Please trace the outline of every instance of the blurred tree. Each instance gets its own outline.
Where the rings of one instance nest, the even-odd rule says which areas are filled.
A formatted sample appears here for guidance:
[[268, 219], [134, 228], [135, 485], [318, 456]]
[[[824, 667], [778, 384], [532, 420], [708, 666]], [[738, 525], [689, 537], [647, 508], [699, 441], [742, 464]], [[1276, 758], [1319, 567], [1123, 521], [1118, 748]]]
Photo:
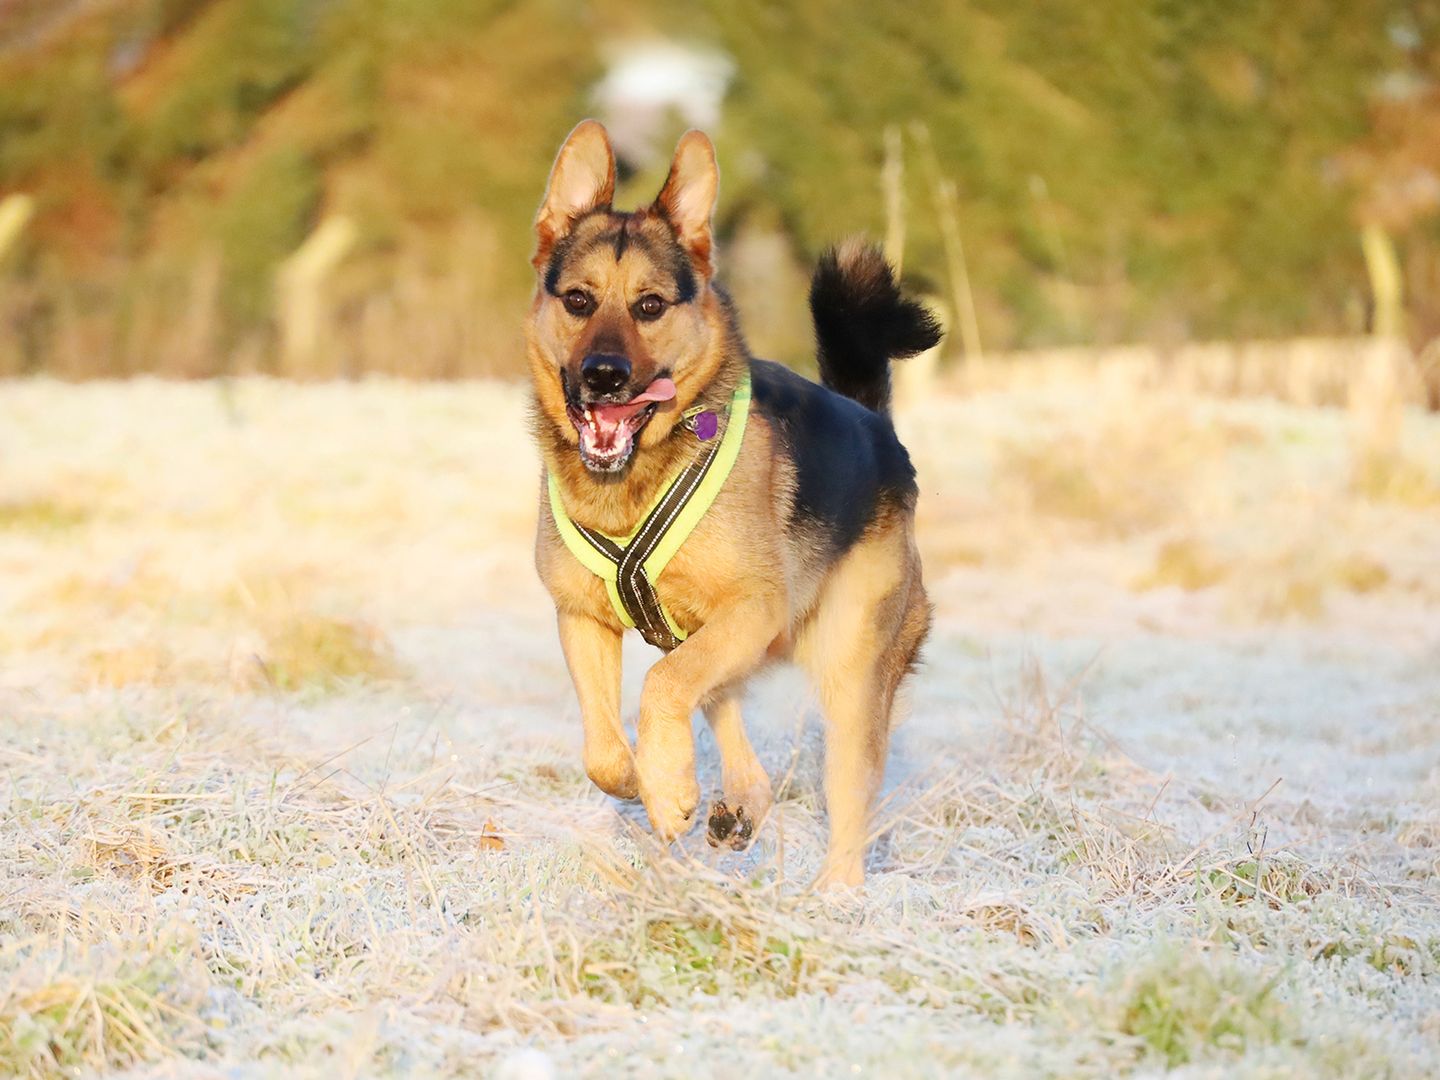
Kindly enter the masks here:
[[[485, 334], [454, 337], [482, 353], [423, 365], [441, 371], [518, 371], [518, 323], [529, 288], [529, 223], [555, 147], [573, 122], [596, 106], [591, 94], [626, 41], [678, 40], [731, 80], [716, 132], [724, 174], [721, 230], [751, 237], [773, 230], [801, 263], [843, 234], [885, 231], [885, 130], [928, 131], [934, 155], [905, 138], [906, 273], [949, 293], [942, 194], [953, 183], [977, 315], [986, 347], [1141, 339], [1341, 332], [1366, 284], [1358, 227], [1393, 212], [1404, 175], [1435, 176], [1436, 163], [1423, 157], [1440, 33], [1431, 2], [1301, 0], [1150, 0], [1130, 5], [933, 0], [884, 7], [837, 0], [711, 0], [685, 8], [644, 0], [125, 0], [99, 5], [16, 2], [0, 9], [0, 192], [35, 196], [35, 220], [7, 272], [23, 289], [34, 357], [67, 317], [94, 321], [97, 372], [147, 364], [141, 309], [207, 261], [220, 265], [219, 352], [256, 342], [273, 361], [273, 274], [324, 214], [354, 220], [359, 239], [337, 282], [352, 333], [398, 288], [434, 292], [460, 274], [468, 304], [482, 282]], [[1435, 266], [1435, 217], [1426, 209], [1396, 233], [1408, 275]], [[803, 319], [803, 295], [788, 267], [774, 281]], [[460, 234], [493, 236], [494, 245], [457, 244]], [[664, 164], [642, 164], [635, 191]], [[790, 328], [775, 337], [789, 351], [798, 337]], [[494, 266], [467, 265], [480, 249]]]

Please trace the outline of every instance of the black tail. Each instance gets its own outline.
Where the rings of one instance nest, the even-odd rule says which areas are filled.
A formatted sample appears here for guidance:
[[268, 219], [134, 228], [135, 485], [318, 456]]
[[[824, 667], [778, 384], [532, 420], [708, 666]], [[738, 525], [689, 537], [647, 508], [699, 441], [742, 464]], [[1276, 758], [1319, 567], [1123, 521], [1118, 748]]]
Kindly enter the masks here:
[[891, 268], [878, 245], [852, 243], [823, 253], [812, 279], [809, 300], [816, 333], [819, 370], [823, 385], [881, 414], [888, 413], [890, 401], [889, 361], [927, 350], [940, 342], [943, 332], [933, 315], [919, 302], [902, 295]]

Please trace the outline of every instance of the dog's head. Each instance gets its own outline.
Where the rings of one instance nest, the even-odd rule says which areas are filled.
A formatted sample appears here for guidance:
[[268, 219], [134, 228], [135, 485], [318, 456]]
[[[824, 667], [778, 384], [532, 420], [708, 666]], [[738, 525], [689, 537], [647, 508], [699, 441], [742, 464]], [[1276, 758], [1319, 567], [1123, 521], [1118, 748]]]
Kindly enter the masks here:
[[672, 432], [683, 411], [718, 370], [724, 338], [711, 283], [711, 216], [718, 188], [718, 170], [711, 141], [700, 131], [689, 131], [678, 144], [668, 178], [653, 204], [627, 214], [612, 210], [616, 161], [604, 127], [589, 119], [574, 129], [558, 153], [535, 224], [538, 243], [533, 261], [539, 282], [527, 329], [528, 354], [540, 409], [593, 472], [612, 473], [624, 469], [638, 447], [657, 444]]

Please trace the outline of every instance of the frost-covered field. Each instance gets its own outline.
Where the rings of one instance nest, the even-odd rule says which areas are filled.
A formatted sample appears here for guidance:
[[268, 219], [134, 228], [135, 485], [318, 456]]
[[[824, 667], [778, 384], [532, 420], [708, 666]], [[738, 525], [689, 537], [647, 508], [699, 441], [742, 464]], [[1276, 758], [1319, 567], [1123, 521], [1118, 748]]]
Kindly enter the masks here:
[[[1417, 1076], [1440, 1071], [1440, 419], [1412, 414], [1384, 458], [1358, 465], [1345, 412], [1137, 390], [1122, 380], [932, 395], [899, 417], [923, 474], [922, 539], [938, 620], [894, 753], [865, 895], [819, 897], [806, 891], [823, 844], [819, 721], [802, 682], [780, 671], [752, 690], [749, 725], [782, 795], [755, 851], [719, 857], [697, 836], [669, 855], [647, 841], [641, 813], [593, 791], [580, 768], [578, 715], [529, 553], [537, 477], [518, 388], [484, 385], [0, 384], [0, 1075], [47, 1076], [112, 1069], [143, 1077], [978, 1075]], [[649, 649], [629, 643], [626, 697], [632, 709]], [[713, 743], [698, 723], [704, 785], [717, 784]]]

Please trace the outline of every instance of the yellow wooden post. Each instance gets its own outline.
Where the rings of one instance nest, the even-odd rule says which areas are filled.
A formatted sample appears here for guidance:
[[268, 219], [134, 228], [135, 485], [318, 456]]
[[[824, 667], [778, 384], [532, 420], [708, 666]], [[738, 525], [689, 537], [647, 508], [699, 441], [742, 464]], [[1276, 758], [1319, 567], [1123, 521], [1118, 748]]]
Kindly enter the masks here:
[[1374, 299], [1374, 314], [1372, 330], [1375, 336], [1385, 338], [1398, 338], [1403, 331], [1403, 282], [1401, 269], [1393, 242], [1381, 225], [1371, 223], [1364, 226], [1361, 235], [1361, 242]]
[[279, 268], [276, 279], [277, 289], [276, 301], [281, 353], [281, 371], [289, 375], [316, 375], [320, 349], [324, 311], [324, 285], [338, 265], [352, 248], [357, 236], [356, 226], [348, 218], [337, 216], [325, 220]]
[[30, 195], [22, 193], [13, 193], [0, 201], [0, 263], [4, 260], [16, 246], [34, 212], [34, 199]]

